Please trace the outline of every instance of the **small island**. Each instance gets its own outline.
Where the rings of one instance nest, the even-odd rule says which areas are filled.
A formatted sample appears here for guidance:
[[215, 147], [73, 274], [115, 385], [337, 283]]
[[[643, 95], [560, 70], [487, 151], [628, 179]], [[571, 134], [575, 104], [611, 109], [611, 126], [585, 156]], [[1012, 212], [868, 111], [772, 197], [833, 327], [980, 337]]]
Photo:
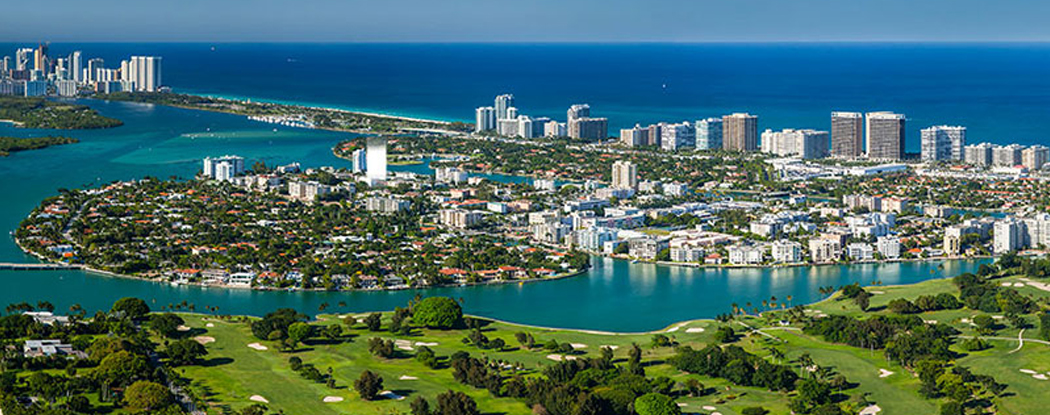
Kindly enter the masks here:
[[70, 144], [80, 142], [76, 138], [56, 136], [21, 138], [13, 137], [0, 137], [0, 157], [6, 157], [15, 152], [30, 150], [40, 149], [52, 146]]
[[117, 127], [123, 125], [123, 121], [103, 116], [93, 109], [87, 106], [47, 100], [43, 98], [0, 97], [0, 120], [8, 121], [21, 128], [48, 129], [97, 129]]

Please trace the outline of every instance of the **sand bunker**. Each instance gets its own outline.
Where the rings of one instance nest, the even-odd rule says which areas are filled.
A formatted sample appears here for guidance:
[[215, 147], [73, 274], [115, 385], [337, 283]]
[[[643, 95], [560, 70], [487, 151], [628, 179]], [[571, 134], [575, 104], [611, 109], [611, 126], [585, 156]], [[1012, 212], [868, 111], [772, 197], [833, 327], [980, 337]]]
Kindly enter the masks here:
[[880, 412], [881, 412], [881, 408], [879, 406], [875, 405], [871, 405], [867, 407], [866, 407], [859, 412], [859, 415], [874, 415]]
[[215, 342], [215, 338], [208, 336], [198, 336], [193, 338], [193, 341], [194, 340], [203, 345], [204, 345]]
[[248, 347], [258, 351], [264, 351], [269, 349], [265, 346], [259, 343], [251, 343], [246, 346]]
[[620, 347], [619, 346], [613, 345], [604, 345], [600, 347], [603, 348], [608, 348], [611, 350], [616, 350]]
[[1033, 375], [1032, 377], [1038, 380], [1045, 380], [1043, 381], [1050, 379], [1050, 378], [1046, 377], [1048, 376], [1044, 374], [1035, 374], [1037, 375]]
[[380, 393], [379, 392], [379, 396], [392, 400], [402, 400], [406, 398], [391, 391], [384, 391]]
[[183, 325], [179, 325], [177, 328], [177, 331], [182, 332], [186, 332], [191, 330], [191, 328], [187, 326]]
[[259, 395], [253, 395], [248, 399], [251, 401], [265, 403], [269, 403], [269, 401], [265, 398]]
[[716, 407], [708, 405], [706, 405], [702, 407], [703, 410], [708, 411], [712, 411], [716, 410]]
[[869, 291], [870, 294], [885, 294], [885, 292], [883, 291]]
[[327, 396], [323, 398], [323, 402], [326, 403], [334, 403], [341, 402], [345, 399], [343, 397], [335, 396]]
[[547, 359], [555, 361], [562, 361], [563, 359], [562, 355], [556, 354], [550, 354], [546, 356]]
[[884, 378], [894, 374], [894, 372], [884, 369], [879, 369], [879, 376], [880, 378]]
[[418, 378], [413, 376], [403, 375], [399, 377], [399, 380], [411, 381], [412, 380], [418, 380]]
[[696, 327], [698, 328], [688, 328], [686, 331], [686, 333], [701, 333], [705, 331], [705, 329], [704, 328], [700, 328]]
[[212, 323], [207, 323], [206, 326], [208, 328], [213, 328], [214, 326], [214, 324]]
[[438, 343], [434, 342], [415, 342], [414, 345], [418, 347], [423, 346], [429, 347], [438, 346]]
[[570, 344], [574, 349], [578, 349], [587, 348], [588, 346], [587, 344], [579, 343], [570, 343]]
[[1019, 369], [1019, 371], [1026, 374], [1033, 375], [1037, 373], [1036, 371], [1029, 369]]

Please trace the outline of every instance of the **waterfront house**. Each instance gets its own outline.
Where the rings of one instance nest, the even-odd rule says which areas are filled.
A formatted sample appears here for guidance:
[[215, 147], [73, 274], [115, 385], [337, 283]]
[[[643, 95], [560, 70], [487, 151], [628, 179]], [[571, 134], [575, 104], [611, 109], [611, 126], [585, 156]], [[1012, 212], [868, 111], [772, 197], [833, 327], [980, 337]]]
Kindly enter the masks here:
[[238, 272], [229, 275], [228, 280], [228, 284], [232, 286], [250, 287], [256, 277], [256, 274], [251, 272]]
[[33, 318], [35, 322], [46, 325], [57, 326], [65, 325], [69, 323], [69, 318], [66, 316], [57, 316], [52, 314], [54, 313], [47, 311], [30, 311], [22, 313]]
[[229, 276], [229, 274], [226, 270], [220, 269], [206, 269], [201, 272], [201, 277], [204, 283], [207, 284], [222, 285], [226, 283]]

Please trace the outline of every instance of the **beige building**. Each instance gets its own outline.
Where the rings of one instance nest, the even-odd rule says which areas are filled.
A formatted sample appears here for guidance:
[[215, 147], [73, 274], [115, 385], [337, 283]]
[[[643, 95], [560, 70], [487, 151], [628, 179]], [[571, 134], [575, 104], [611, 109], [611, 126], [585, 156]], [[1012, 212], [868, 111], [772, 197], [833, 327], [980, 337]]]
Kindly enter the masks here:
[[757, 116], [752, 115], [745, 113], [736, 113], [723, 117], [723, 149], [730, 151], [754, 151], [758, 150], [758, 131]]

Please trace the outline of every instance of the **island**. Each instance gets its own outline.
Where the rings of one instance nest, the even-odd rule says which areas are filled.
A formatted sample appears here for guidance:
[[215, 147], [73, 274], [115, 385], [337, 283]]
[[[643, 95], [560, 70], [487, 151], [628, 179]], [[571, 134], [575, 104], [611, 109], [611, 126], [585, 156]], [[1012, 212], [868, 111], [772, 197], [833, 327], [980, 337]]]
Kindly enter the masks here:
[[88, 106], [48, 100], [44, 98], [26, 97], [0, 97], [0, 120], [11, 122], [17, 127], [39, 129], [97, 129], [117, 127], [124, 124], [119, 120], [103, 116]]
[[69, 137], [51, 136], [45, 137], [18, 138], [14, 137], [0, 137], [0, 157], [5, 157], [15, 152], [30, 150], [40, 149], [52, 146], [79, 143], [78, 139]]

